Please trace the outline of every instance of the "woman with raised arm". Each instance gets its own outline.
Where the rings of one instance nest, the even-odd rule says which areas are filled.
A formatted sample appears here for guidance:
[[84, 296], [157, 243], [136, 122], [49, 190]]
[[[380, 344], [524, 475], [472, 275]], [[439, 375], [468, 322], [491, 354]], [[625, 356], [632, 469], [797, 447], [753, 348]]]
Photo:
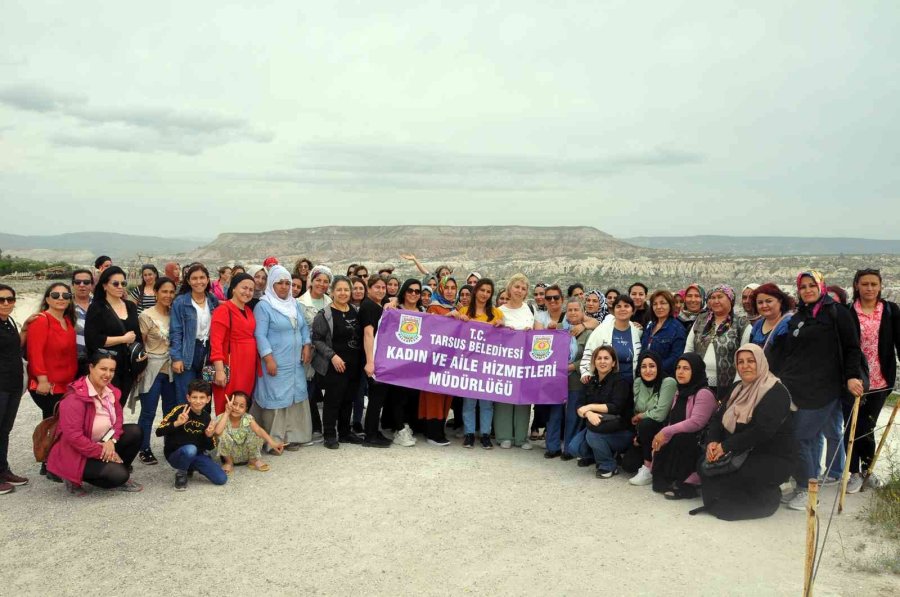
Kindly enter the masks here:
[[137, 306], [137, 310], [139, 315], [146, 309], [152, 308], [156, 302], [156, 297], [154, 289], [156, 282], [159, 277], [159, 273], [156, 267], [151, 264], [146, 264], [141, 267], [141, 282], [129, 292], [129, 297]]

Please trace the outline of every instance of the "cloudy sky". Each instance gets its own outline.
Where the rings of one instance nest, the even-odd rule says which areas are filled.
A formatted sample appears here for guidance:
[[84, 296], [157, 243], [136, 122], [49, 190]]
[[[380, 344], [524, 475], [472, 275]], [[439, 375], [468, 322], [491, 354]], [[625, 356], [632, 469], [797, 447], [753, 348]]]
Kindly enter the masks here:
[[330, 225], [449, 224], [592, 225], [616, 236], [709, 234], [897, 237], [900, 191], [900, 6], [895, 2], [528, 2], [261, 2], [57, 2], [0, 0], [0, 232], [43, 234], [101, 229], [167, 236], [211, 238], [219, 233]]

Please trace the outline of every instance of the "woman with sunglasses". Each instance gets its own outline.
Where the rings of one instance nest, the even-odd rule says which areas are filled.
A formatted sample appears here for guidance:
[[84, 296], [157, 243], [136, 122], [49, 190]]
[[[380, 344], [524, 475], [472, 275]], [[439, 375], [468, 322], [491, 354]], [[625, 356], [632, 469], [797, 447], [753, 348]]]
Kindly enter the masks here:
[[159, 277], [159, 273], [156, 267], [151, 264], [146, 264], [141, 267], [141, 283], [129, 292], [129, 299], [137, 305], [139, 315], [145, 310], [153, 307], [156, 303], [156, 297], [154, 289], [156, 282]]
[[85, 324], [85, 341], [88, 354], [92, 354], [101, 349], [106, 349], [115, 354], [116, 365], [115, 374], [111, 381], [112, 385], [120, 391], [120, 400], [124, 403], [131, 391], [134, 380], [128, 346], [140, 339], [140, 329], [136, 304], [125, 300], [127, 283], [125, 273], [119, 266], [110, 266], [101, 274], [94, 291], [94, 298], [87, 312]]
[[10, 493], [18, 486], [26, 485], [29, 479], [14, 474], [10, 469], [8, 459], [9, 436], [14, 425], [21, 399], [23, 374], [22, 359], [22, 337], [16, 324], [11, 316], [16, 300], [16, 292], [12, 287], [0, 283], [0, 495]]

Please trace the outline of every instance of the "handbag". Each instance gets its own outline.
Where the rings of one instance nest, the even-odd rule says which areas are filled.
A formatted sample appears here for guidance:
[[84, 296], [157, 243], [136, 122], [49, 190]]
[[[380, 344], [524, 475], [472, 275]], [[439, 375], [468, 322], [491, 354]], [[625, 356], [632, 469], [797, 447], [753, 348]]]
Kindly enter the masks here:
[[588, 430], [597, 433], [608, 433], [619, 430], [620, 426], [620, 416], [618, 415], [606, 413], [598, 413], [601, 417], [601, 422], [597, 425], [590, 424], [585, 418], [585, 422]]
[[[124, 355], [127, 359], [129, 363], [129, 368], [133, 379], [137, 379], [139, 375], [143, 373], [147, 366], [147, 361], [145, 348], [143, 342], [137, 340], [134, 342], [130, 343], [125, 346]], [[107, 302], [107, 307], [112, 311], [123, 332], [124, 336], [128, 331], [123, 322]]]
[[56, 403], [52, 416], [42, 420], [36, 427], [33, 433], [33, 450], [36, 461], [41, 463], [45, 463], [53, 446], [57, 442], [58, 436], [59, 414], [58, 416], [59, 402]]
[[745, 462], [750, 454], [751, 450], [745, 450], [738, 452], [730, 452], [726, 453], [714, 462], [709, 462], [704, 455], [700, 466], [702, 475], [709, 477], [721, 476], [733, 473], [739, 470]]
[[[231, 340], [232, 326], [233, 321], [231, 309], [228, 310], [229, 320], [228, 353], [227, 357], [228, 362], [224, 364], [224, 368], [226, 379], [226, 386], [230, 379]], [[207, 364], [202, 368], [201, 373], [202, 379], [208, 383], [212, 384], [214, 382], [216, 371], [215, 366], [209, 363], [209, 350], [206, 356]]]

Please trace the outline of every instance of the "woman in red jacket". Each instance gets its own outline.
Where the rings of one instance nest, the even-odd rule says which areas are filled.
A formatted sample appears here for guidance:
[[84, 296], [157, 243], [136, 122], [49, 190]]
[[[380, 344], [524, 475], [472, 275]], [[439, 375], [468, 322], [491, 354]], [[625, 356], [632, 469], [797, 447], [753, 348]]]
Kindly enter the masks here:
[[[224, 302], [213, 312], [211, 324], [209, 361], [215, 368], [214, 389], [214, 402], [216, 415], [225, 411], [226, 395], [230, 395], [235, 391], [241, 391], [251, 397], [260, 368], [256, 340], [254, 334], [256, 324], [252, 309], [248, 304], [252, 300], [255, 287], [254, 279], [250, 275], [242, 273], [233, 277], [229, 291], [230, 299]], [[226, 376], [226, 366], [230, 372]]]
[[68, 385], [75, 379], [77, 372], [77, 353], [75, 323], [76, 318], [70, 287], [63, 283], [53, 283], [45, 291], [38, 315], [29, 323], [27, 332], [28, 388], [35, 403], [41, 409], [43, 418], [47, 418], [53, 415], [54, 407], [62, 398]]
[[70, 384], [59, 408], [59, 423], [56, 439], [48, 457], [47, 470], [65, 480], [67, 489], [74, 495], [83, 496], [86, 492], [83, 486], [85, 482], [101, 488], [133, 492], [143, 490], [142, 486], [130, 479], [129, 469], [140, 448], [142, 433], [137, 424], [123, 424], [124, 414], [120, 401], [120, 391], [110, 384], [116, 370], [116, 360], [109, 350], [100, 349], [91, 356], [88, 375]]

